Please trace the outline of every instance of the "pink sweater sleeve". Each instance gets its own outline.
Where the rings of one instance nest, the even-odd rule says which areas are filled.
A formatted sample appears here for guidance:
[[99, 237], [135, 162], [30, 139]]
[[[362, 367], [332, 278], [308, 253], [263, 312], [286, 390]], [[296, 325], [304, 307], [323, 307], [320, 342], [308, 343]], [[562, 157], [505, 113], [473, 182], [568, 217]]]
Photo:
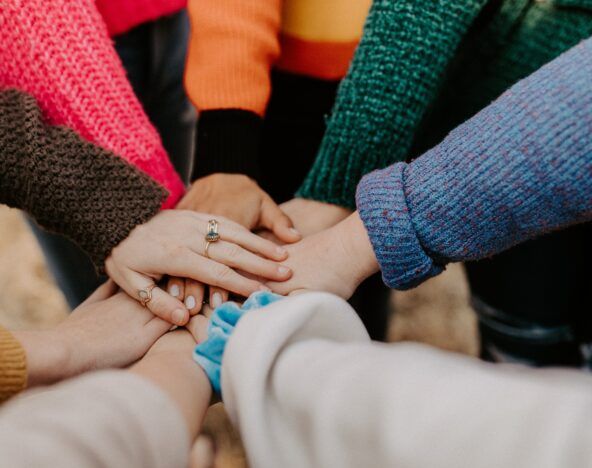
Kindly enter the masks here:
[[148, 119], [134, 93], [113, 47], [105, 26], [93, 0], [2, 0], [0, 7], [0, 41], [3, 45], [0, 49], [0, 87], [15, 87], [31, 94], [37, 99], [49, 124], [66, 125], [79, 133], [82, 137], [111, 151], [133, 164], [165, 187], [170, 194], [163, 207], [173, 207], [184, 191], [183, 184], [170, 162], [157, 132]]

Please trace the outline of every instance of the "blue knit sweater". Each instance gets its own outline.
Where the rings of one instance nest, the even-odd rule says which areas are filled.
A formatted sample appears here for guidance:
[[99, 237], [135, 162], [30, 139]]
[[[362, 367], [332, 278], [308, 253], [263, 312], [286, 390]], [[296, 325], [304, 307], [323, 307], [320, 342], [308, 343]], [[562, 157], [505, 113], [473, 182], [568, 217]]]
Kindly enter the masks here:
[[441, 272], [449, 262], [480, 259], [494, 254], [535, 236], [592, 219], [592, 39], [589, 39], [515, 85], [495, 102], [455, 130], [440, 144], [410, 164], [398, 163], [364, 177], [357, 189], [357, 207], [368, 232], [386, 283], [393, 288], [408, 289]]

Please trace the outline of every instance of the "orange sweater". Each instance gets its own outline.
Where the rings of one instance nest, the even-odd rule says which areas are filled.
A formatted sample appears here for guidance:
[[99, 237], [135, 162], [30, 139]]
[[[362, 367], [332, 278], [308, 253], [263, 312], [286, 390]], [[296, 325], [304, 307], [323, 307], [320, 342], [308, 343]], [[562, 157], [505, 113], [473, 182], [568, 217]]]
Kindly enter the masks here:
[[328, 80], [340, 79], [344, 76], [362, 33], [363, 24], [372, 0], [261, 0], [217, 0], [213, 1], [189, 0], [188, 6], [192, 25], [192, 36], [189, 49], [186, 76], [186, 89], [193, 103], [200, 110], [223, 109], [243, 109], [263, 116], [270, 93], [270, 70], [274, 64], [279, 69], [290, 72]]
[[25, 351], [10, 332], [4, 328], [0, 326], [0, 404], [4, 401], [25, 388], [27, 380], [26, 361]]

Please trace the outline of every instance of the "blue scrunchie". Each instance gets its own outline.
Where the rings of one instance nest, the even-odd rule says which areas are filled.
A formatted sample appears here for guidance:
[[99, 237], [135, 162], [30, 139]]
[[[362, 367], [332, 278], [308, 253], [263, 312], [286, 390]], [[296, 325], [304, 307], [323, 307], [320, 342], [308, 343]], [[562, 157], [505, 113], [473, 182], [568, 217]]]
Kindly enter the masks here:
[[193, 353], [193, 358], [205, 371], [215, 392], [220, 394], [221, 390], [221, 366], [226, 344], [239, 320], [245, 312], [252, 310], [259, 309], [279, 300], [283, 297], [269, 292], [255, 292], [240, 306], [233, 302], [227, 302], [216, 308], [212, 316], [208, 328], [208, 338], [203, 342], [196, 346]]

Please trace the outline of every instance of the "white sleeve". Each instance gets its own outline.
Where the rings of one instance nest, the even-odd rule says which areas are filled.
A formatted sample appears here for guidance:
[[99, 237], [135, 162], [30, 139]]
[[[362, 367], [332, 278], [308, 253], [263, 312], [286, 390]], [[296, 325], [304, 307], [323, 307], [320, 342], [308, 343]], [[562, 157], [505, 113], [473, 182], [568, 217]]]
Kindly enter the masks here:
[[440, 351], [418, 344], [382, 344], [370, 342], [360, 321], [347, 303], [328, 294], [312, 293], [280, 301], [266, 308], [247, 314], [239, 323], [227, 346], [222, 373], [223, 397], [232, 420], [239, 427], [252, 467], [356, 467], [390, 466], [403, 467], [515, 467], [592, 467], [592, 376], [575, 371], [537, 370], [488, 364], [466, 357]]
[[173, 401], [154, 385], [141, 377], [125, 371], [101, 371], [77, 378], [41, 391], [28, 392], [3, 406], [0, 412], [0, 466], [15, 468], [57, 467], [64, 468], [105, 468], [109, 467], [142, 468], [175, 468], [188, 466], [189, 439], [185, 421]]

